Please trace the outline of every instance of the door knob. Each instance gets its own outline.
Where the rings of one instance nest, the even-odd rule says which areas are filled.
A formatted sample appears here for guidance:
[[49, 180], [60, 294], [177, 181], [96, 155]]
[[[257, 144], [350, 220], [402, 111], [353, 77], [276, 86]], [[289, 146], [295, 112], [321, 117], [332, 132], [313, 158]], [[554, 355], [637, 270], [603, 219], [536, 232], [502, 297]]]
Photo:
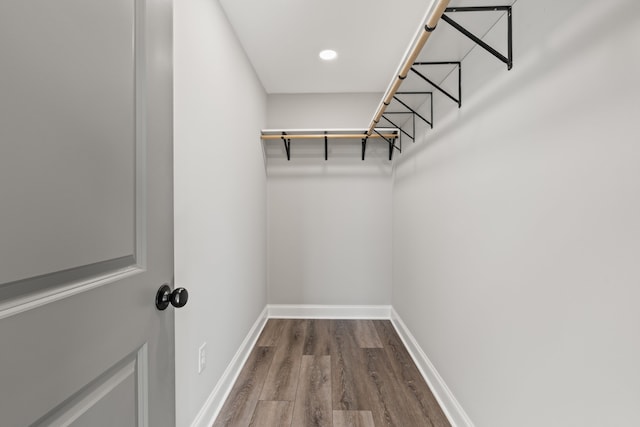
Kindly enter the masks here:
[[164, 283], [159, 289], [156, 295], [156, 306], [158, 310], [165, 310], [170, 304], [177, 308], [183, 307], [187, 303], [188, 299], [188, 292], [184, 287], [177, 288], [172, 291], [168, 284]]

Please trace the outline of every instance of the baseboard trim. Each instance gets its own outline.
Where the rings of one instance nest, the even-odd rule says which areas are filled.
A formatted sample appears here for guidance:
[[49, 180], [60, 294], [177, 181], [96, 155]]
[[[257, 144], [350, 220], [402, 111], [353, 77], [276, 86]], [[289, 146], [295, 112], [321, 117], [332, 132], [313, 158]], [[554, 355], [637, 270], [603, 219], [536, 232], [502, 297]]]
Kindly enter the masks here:
[[398, 314], [395, 309], [391, 308], [391, 320], [393, 325], [418, 368], [451, 424], [454, 427], [474, 427], [473, 423], [448, 387], [418, 343]]
[[277, 304], [277, 305], [267, 305], [269, 318], [295, 318], [328, 319], [391, 319], [391, 305], [289, 305]]
[[266, 306], [260, 314], [220, 379], [200, 410], [190, 427], [209, 427], [213, 424], [239, 375], [268, 319], [268, 307]]

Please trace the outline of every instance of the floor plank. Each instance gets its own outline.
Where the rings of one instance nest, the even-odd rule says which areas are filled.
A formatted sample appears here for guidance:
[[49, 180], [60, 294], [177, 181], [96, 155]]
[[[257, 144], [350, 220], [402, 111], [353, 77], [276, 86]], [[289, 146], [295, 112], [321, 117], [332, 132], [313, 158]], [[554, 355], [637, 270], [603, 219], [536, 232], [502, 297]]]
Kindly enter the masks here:
[[379, 337], [376, 329], [372, 320], [354, 320], [354, 336], [360, 348], [382, 348], [383, 345]]
[[425, 381], [423, 380], [419, 371], [394, 328], [390, 321], [377, 321], [375, 325], [385, 344], [384, 349], [389, 361], [395, 377], [405, 391], [404, 395], [413, 406], [419, 409], [424, 418], [430, 420], [431, 424], [435, 426], [442, 427], [450, 425], [445, 415]]
[[372, 349], [362, 349], [365, 354], [368, 372], [375, 386], [375, 394], [372, 400], [372, 412], [376, 426], [415, 426], [434, 427], [439, 426], [429, 417], [425, 417], [419, 405], [412, 399], [410, 394], [400, 381], [396, 377], [388, 357], [384, 349]]
[[369, 398], [372, 392], [369, 384], [364, 358], [354, 335], [355, 329], [355, 321], [349, 320], [333, 320], [331, 329], [332, 341], [331, 365], [332, 373], [332, 401], [334, 410], [367, 410], [371, 409]]
[[292, 425], [296, 426], [315, 427], [332, 427], [331, 382], [331, 367], [330, 356], [318, 356], [304, 355], [302, 359], [300, 373], [300, 377], [295, 402]]
[[260, 400], [287, 401], [293, 401], [295, 397], [297, 386], [305, 334], [306, 324], [306, 320], [293, 319], [286, 322], [282, 330], [282, 334], [279, 341], [260, 396]]
[[249, 426], [252, 427], [287, 427], [292, 425], [293, 402], [285, 401], [259, 401], [256, 407], [253, 417]]
[[261, 334], [257, 341], [256, 346], [263, 347], [267, 346], [270, 347], [275, 347], [277, 344], [287, 320], [283, 319], [269, 319], [265, 325]]
[[251, 420], [255, 407], [274, 355], [274, 349], [269, 347], [254, 347], [238, 377], [213, 426], [247, 426]]
[[331, 338], [330, 334], [331, 320], [325, 319], [308, 319], [307, 322], [306, 336], [303, 351], [303, 355], [314, 355], [319, 356], [331, 354]]
[[411, 419], [410, 409], [405, 407], [402, 397], [398, 393], [397, 387], [396, 383], [389, 373], [391, 369], [386, 358], [387, 357], [383, 349], [362, 349], [365, 358], [368, 374], [374, 386], [374, 391], [371, 401], [373, 418], [376, 426], [404, 426], [423, 425], [417, 424]]
[[333, 427], [375, 427], [371, 411], [333, 411]]

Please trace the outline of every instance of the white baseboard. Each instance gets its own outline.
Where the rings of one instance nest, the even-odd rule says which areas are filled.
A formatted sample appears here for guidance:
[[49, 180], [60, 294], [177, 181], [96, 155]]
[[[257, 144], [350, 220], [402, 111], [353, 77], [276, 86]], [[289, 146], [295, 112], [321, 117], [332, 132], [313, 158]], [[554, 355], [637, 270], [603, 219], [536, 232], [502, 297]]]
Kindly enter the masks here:
[[324, 319], [391, 319], [391, 305], [288, 305], [284, 305], [267, 305], [269, 318], [301, 318]]
[[391, 312], [391, 320], [393, 325], [411, 356], [441, 407], [453, 427], [474, 427], [474, 425], [440, 375], [400, 317], [392, 307]]
[[266, 306], [252, 327], [220, 379], [200, 410], [190, 427], [209, 427], [213, 424], [217, 416], [229, 394], [237, 378], [266, 323], [268, 318], [268, 310]]

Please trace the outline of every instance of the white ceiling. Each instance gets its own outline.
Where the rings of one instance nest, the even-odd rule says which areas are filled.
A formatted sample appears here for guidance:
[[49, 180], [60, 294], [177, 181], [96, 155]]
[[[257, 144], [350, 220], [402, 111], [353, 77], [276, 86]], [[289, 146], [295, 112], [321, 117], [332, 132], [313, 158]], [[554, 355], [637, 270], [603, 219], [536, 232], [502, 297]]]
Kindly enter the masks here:
[[[219, 0], [267, 93], [318, 93], [385, 92], [432, 3], [432, 0]], [[418, 59], [422, 61], [460, 60], [475, 45], [442, 21]], [[479, 36], [485, 34], [505, 12], [478, 13], [456, 13], [454, 19]], [[452, 0], [449, 6], [510, 5], [516, 0], [489, 1], [485, 0]], [[329, 48], [338, 51], [338, 59], [327, 63], [319, 59], [318, 51]]]

